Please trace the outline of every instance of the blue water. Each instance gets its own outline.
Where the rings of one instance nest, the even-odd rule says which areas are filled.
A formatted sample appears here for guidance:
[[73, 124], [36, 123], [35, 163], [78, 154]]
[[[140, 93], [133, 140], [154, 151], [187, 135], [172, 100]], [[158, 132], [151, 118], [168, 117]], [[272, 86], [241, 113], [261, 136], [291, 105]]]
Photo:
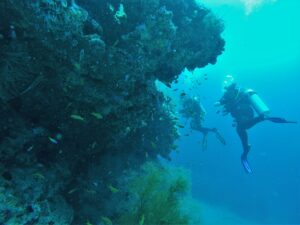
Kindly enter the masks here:
[[294, 0], [279, 0], [272, 4], [262, 5], [247, 16], [241, 7], [228, 4], [215, 4], [210, 5], [217, 15], [224, 19], [225, 27], [224, 37], [226, 41], [226, 48], [224, 54], [219, 58], [217, 64], [194, 72], [200, 76], [207, 73], [208, 77], [197, 90], [190, 91], [201, 93], [201, 102], [205, 106], [207, 113], [205, 125], [212, 127], [217, 127], [227, 140], [227, 147], [220, 144], [213, 134], [208, 136], [208, 149], [203, 152], [201, 148], [202, 134], [195, 131], [189, 136], [182, 136], [179, 141], [179, 153], [173, 155], [173, 163], [189, 168], [192, 172], [192, 191], [194, 196], [201, 201], [220, 208], [228, 210], [252, 224], [300, 224], [300, 125], [278, 124], [266, 122], [261, 123], [249, 130], [249, 140], [252, 147], [249, 158], [254, 174], [246, 174], [241, 166], [240, 157], [242, 150], [240, 141], [232, 125], [232, 118], [228, 116], [224, 117], [215, 113], [216, 109], [213, 104], [222, 96], [222, 85], [225, 75], [230, 74], [234, 76], [237, 83], [242, 86], [256, 90], [271, 109], [272, 115], [300, 121], [300, 106], [299, 102], [300, 90], [299, 86], [300, 78], [300, 1]]

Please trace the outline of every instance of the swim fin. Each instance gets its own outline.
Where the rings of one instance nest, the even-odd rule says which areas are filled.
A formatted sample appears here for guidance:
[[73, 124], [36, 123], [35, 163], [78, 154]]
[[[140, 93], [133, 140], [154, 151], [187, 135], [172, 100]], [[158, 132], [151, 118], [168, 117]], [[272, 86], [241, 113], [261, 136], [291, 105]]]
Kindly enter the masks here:
[[242, 155], [241, 157], [241, 161], [244, 168], [246, 172], [246, 173], [251, 174], [252, 172], [252, 170], [248, 162], [247, 157], [246, 157]]
[[277, 117], [269, 117], [265, 119], [275, 123], [291, 123], [296, 124], [299, 122], [295, 121], [289, 121], [283, 118]]
[[215, 131], [216, 138], [224, 145], [226, 145], [226, 141], [225, 140], [218, 131]]
[[208, 137], [207, 133], [204, 133], [202, 141], [202, 151], [203, 151], [207, 150], [207, 135]]

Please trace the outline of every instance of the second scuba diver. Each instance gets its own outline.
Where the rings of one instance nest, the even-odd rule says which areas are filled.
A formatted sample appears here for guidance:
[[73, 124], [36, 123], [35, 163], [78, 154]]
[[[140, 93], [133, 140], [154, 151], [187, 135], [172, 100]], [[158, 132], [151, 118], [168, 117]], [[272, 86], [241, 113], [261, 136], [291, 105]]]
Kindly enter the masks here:
[[234, 119], [236, 123], [236, 130], [238, 134], [242, 144], [243, 150], [241, 157], [241, 161], [244, 168], [247, 173], [252, 173], [251, 167], [249, 165], [247, 158], [247, 156], [250, 150], [250, 146], [248, 142], [248, 137], [247, 130], [249, 129], [258, 123], [267, 120], [276, 123], [298, 123], [293, 121], [288, 121], [285, 119], [278, 117], [270, 117], [267, 115], [270, 111], [269, 109], [257, 94], [251, 89], [245, 89], [238, 87], [236, 83], [233, 82], [225, 88], [225, 92], [224, 94], [218, 103], [218, 105], [223, 106], [223, 115], [231, 114]]
[[185, 97], [183, 100], [182, 104], [182, 108], [180, 112], [184, 118], [185, 117], [188, 121], [190, 118], [190, 128], [193, 130], [199, 131], [203, 134], [202, 145], [202, 149], [205, 150], [207, 149], [207, 139], [208, 133], [214, 133], [219, 141], [224, 145], [226, 145], [226, 141], [225, 140], [220, 134], [216, 128], [211, 128], [205, 127], [204, 128], [203, 123], [205, 116], [205, 111], [203, 107], [199, 101], [195, 98], [189, 98]]

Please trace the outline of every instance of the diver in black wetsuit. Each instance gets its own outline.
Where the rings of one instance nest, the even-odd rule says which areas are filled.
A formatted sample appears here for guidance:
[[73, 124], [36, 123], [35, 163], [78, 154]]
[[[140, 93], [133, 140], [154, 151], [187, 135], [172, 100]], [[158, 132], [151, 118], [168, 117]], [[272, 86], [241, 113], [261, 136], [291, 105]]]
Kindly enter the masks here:
[[227, 145], [225, 140], [220, 134], [216, 128], [211, 128], [205, 127], [204, 128], [203, 123], [205, 116], [205, 111], [203, 107], [199, 101], [195, 98], [185, 98], [183, 101], [182, 105], [183, 107], [180, 111], [180, 112], [184, 118], [185, 117], [187, 120], [190, 119], [190, 128], [197, 131], [201, 132], [203, 134], [202, 147], [204, 151], [207, 147], [207, 138], [209, 132], [214, 133], [219, 140], [223, 145]]
[[263, 121], [268, 120], [275, 123], [298, 123], [293, 121], [288, 121], [282, 118], [276, 117], [271, 117], [267, 116], [270, 110], [263, 102], [253, 90], [249, 89], [248, 90], [237, 87], [236, 83], [232, 83], [232, 84], [225, 88], [226, 90], [223, 96], [218, 103], [219, 105], [224, 106], [223, 115], [231, 114], [235, 121], [236, 125], [236, 129], [239, 136], [242, 142], [243, 152], [241, 156], [242, 163], [247, 173], [251, 173], [252, 171], [249, 165], [247, 160], [247, 156], [250, 150], [250, 146], [248, 142], [248, 137], [247, 130], [254, 126], [258, 123]]
[[207, 149], [207, 137], [209, 132], [217, 134], [216, 133], [218, 132], [216, 128], [213, 128], [203, 127], [202, 122], [200, 117], [194, 117], [196, 118], [192, 118], [190, 124], [190, 128], [197, 131], [201, 132], [203, 134], [202, 145], [202, 149], [205, 150]]

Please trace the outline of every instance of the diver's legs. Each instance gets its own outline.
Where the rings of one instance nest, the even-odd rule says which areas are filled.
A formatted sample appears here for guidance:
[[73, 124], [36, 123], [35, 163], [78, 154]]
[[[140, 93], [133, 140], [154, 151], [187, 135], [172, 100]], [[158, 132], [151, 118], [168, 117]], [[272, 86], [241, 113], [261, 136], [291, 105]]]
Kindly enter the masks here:
[[246, 128], [244, 129], [249, 129], [256, 125], [256, 124], [265, 120], [266, 120], [265, 116], [263, 115], [259, 115], [261, 116], [258, 116], [254, 118], [242, 126]]
[[202, 151], [203, 151], [207, 150], [207, 139], [208, 133], [207, 132], [203, 132], [202, 147]]
[[258, 116], [247, 122], [243, 124], [243, 127], [245, 127], [245, 129], [249, 129], [256, 125], [257, 123], [268, 120], [269, 121], [273, 122], [274, 123], [292, 123], [296, 124], [299, 122], [295, 121], [289, 121], [283, 118], [279, 117], [271, 117], [263, 115], [259, 115], [261, 116]]
[[243, 150], [243, 156], [246, 157], [247, 157], [247, 155], [250, 150], [250, 146], [248, 142], [248, 135], [246, 129], [240, 126], [237, 126], [237, 132], [240, 138], [242, 144]]
[[207, 137], [209, 132], [214, 133], [215, 133], [216, 136], [219, 141], [224, 145], [226, 145], [226, 141], [225, 140], [220, 134], [216, 128], [211, 128], [203, 127], [199, 128], [199, 127], [196, 129], [194, 129], [203, 133], [202, 148], [204, 150], [208, 149], [207, 148]]
[[247, 174], [248, 173], [252, 173], [252, 171], [247, 159], [247, 156], [250, 150], [250, 145], [248, 143], [248, 136], [247, 131], [244, 127], [240, 126], [237, 127], [237, 132], [241, 140], [243, 148], [243, 152], [241, 156], [241, 161], [244, 168]]

